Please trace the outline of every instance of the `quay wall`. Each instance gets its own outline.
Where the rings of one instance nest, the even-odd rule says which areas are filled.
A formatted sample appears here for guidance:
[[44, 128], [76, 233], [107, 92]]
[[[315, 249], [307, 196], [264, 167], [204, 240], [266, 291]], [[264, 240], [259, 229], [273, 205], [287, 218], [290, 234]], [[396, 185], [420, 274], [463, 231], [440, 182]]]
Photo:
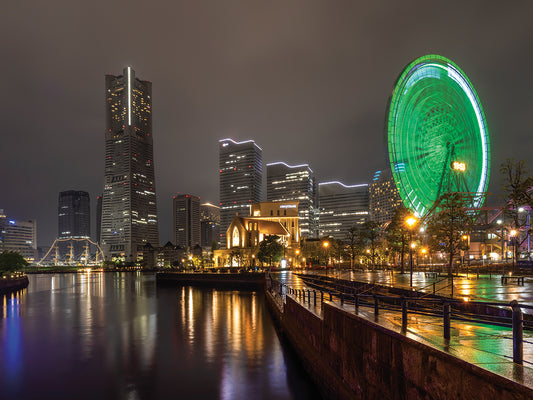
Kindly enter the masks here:
[[172, 284], [198, 286], [204, 286], [216, 288], [239, 289], [246, 289], [255, 290], [263, 288], [265, 284], [265, 273], [190, 273], [168, 272], [158, 272], [156, 275], [156, 280], [158, 284]]
[[18, 290], [23, 289], [27, 287], [29, 283], [28, 277], [26, 275], [16, 278], [0, 279], [0, 293], [7, 293]]
[[[339, 308], [328, 302], [324, 302], [322, 316], [317, 315], [288, 296], [284, 304], [277, 293], [267, 291], [266, 299], [277, 325], [300, 357], [302, 364], [321, 389], [324, 396], [330, 399], [527, 399], [533, 398], [533, 390], [432, 347]], [[518, 377], [522, 367], [511, 363]]]

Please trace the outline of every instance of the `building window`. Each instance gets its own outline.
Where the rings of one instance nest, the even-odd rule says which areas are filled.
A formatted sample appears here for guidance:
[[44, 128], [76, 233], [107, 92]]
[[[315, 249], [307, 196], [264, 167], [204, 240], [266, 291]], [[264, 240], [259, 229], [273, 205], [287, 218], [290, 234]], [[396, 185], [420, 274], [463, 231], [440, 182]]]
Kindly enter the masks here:
[[232, 247], [239, 247], [239, 242], [240, 238], [239, 235], [239, 231], [237, 227], [234, 227], [233, 233], [232, 236]]

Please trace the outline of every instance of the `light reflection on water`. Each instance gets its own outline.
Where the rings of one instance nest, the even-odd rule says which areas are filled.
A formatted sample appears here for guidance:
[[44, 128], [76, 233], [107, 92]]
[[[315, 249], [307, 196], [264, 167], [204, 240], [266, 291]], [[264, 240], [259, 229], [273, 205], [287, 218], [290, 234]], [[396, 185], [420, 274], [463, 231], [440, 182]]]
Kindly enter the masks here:
[[317, 393], [292, 355], [284, 352], [266, 309], [262, 294], [253, 292], [223, 291], [185, 287], [156, 287], [154, 275], [135, 273], [85, 273], [81, 274], [31, 275], [28, 289], [0, 298], [0, 399], [90, 399], [164, 399], [172, 397], [188, 399], [232, 399], [249, 398], [302, 399], [313, 398]]

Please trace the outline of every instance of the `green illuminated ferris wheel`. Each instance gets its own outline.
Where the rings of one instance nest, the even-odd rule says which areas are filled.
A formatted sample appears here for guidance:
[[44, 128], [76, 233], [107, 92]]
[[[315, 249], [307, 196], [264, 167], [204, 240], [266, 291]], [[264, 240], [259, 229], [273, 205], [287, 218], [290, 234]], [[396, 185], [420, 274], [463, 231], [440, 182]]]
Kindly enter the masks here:
[[469, 193], [472, 209], [482, 206], [489, 179], [490, 159], [489, 138], [484, 114], [479, 98], [467, 77], [456, 64], [444, 57], [437, 55], [428, 55], [416, 59], [406, 67], [396, 82], [390, 101], [388, 113], [388, 143], [389, 157], [394, 178], [401, 197], [406, 207], [419, 216], [424, 216], [433, 208], [442, 194], [453, 192]]

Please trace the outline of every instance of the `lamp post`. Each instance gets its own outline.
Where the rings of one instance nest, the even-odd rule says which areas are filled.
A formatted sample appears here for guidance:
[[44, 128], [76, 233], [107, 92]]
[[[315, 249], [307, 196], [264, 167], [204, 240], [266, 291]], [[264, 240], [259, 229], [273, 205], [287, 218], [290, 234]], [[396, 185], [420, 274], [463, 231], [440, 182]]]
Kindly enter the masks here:
[[328, 269], [327, 271], [328, 265], [328, 251], [329, 243], [328, 241], [324, 241], [323, 244], [324, 250], [325, 248], [326, 260], [326, 267], [325, 265], [326, 271], [326, 276], [328, 273]]
[[[502, 252], [502, 275], [505, 275], [505, 263], [503, 259], [503, 221], [500, 219], [495, 222], [499, 225], [500, 225], [500, 237], [502, 241], [502, 244], [500, 245]], [[485, 263], [485, 261], [483, 261], [483, 266]]]
[[408, 226], [409, 232], [409, 240], [410, 244], [409, 251], [409, 256], [410, 278], [410, 288], [414, 287], [413, 286], [413, 253], [414, 243], [412, 243], [412, 234], [414, 226], [415, 226], [418, 221], [414, 216], [409, 216], [405, 221], [406, 225]]
[[517, 230], [514, 230], [514, 229], [510, 231], [510, 240], [513, 246], [512, 261], [512, 272], [515, 273], [516, 259], [517, 252], [516, 245], [517, 241], [516, 240]]

